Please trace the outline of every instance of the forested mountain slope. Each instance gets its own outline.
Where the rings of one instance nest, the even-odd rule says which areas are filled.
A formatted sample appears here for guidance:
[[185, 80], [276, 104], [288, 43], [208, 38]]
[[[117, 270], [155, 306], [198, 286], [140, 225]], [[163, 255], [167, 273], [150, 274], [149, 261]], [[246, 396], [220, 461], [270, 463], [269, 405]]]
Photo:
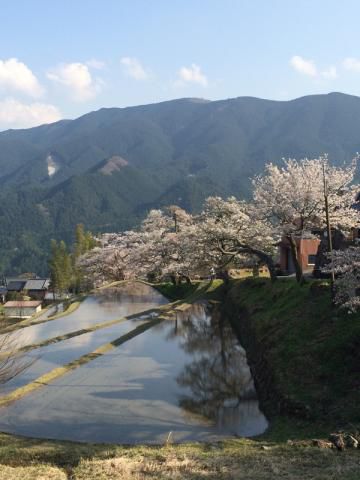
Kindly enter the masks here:
[[70, 240], [75, 225], [80, 222], [93, 231], [111, 231], [134, 226], [149, 208], [174, 203], [191, 210], [197, 210], [205, 197], [211, 194], [247, 196], [251, 187], [249, 179], [255, 174], [261, 172], [266, 162], [280, 162], [282, 157], [312, 157], [328, 151], [331, 162], [340, 163], [350, 160], [360, 148], [360, 98], [337, 93], [326, 95], [315, 95], [284, 102], [245, 97], [212, 102], [199, 99], [184, 99], [137, 107], [103, 109], [85, 115], [75, 120], [67, 120], [26, 130], [11, 130], [0, 133], [0, 271], [15, 273], [26, 270], [45, 274], [48, 244], [51, 237]]

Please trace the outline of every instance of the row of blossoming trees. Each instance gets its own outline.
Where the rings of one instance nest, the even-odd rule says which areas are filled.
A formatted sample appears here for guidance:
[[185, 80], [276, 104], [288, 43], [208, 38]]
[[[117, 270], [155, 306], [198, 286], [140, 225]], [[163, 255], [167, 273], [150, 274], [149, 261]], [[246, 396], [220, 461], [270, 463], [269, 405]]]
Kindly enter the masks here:
[[[160, 210], [151, 210], [137, 230], [100, 235], [98, 246], [80, 259], [82, 267], [95, 283], [137, 277], [156, 280], [170, 277], [174, 282], [182, 278], [188, 281], [196, 275], [207, 275], [214, 269], [221, 273], [229, 266], [247, 266], [251, 264], [264, 264], [268, 267], [272, 280], [276, 279], [274, 260], [279, 240], [284, 239], [289, 243], [298, 282], [303, 282], [303, 273], [298, 257], [296, 243], [299, 238], [309, 237], [325, 229], [327, 224], [324, 193], [324, 178], [326, 183], [329, 216], [332, 228], [348, 234], [353, 229], [359, 227], [359, 210], [355, 208], [355, 199], [360, 187], [354, 183], [357, 158], [349, 166], [337, 167], [329, 165], [327, 155], [315, 159], [285, 160], [282, 167], [271, 164], [267, 165], [264, 173], [253, 179], [253, 194], [250, 201], [233, 198], [208, 197], [200, 214], [191, 214], [174, 205]], [[357, 288], [360, 272], [360, 254], [358, 246], [342, 251], [335, 252], [331, 262], [337, 274], [337, 300], [354, 309], [360, 302]]]

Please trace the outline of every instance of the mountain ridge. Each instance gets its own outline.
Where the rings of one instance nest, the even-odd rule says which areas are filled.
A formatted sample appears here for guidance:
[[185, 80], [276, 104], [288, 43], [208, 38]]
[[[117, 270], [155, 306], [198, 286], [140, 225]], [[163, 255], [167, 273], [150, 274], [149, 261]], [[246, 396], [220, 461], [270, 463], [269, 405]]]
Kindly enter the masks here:
[[[210, 101], [203, 99], [179, 99], [142, 106], [119, 108], [103, 108], [74, 119], [22, 130], [8, 130], [0, 133], [0, 272], [17, 273], [25, 269], [45, 273], [50, 238], [70, 240], [76, 223], [80, 223], [97, 232], [130, 228], [137, 224], [150, 208], [160, 207], [167, 203], [177, 203], [193, 212], [199, 210], [205, 197], [212, 194], [225, 196], [232, 195], [245, 198], [250, 194], [251, 185], [250, 178], [262, 171], [267, 162], [279, 163], [283, 157], [315, 157], [326, 151], [334, 163], [340, 164], [351, 159], [360, 148], [360, 97], [334, 92], [328, 94], [307, 96], [285, 101], [270, 100], [248, 97]], [[104, 175], [101, 170], [105, 165], [112, 173]], [[111, 158], [122, 158], [115, 162], [115, 167], [111, 162]]]

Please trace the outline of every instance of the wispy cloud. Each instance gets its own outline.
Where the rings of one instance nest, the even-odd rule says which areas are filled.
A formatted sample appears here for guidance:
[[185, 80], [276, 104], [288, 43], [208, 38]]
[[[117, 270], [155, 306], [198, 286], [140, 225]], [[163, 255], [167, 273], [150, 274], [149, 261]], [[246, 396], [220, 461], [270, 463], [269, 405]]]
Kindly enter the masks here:
[[12, 58], [5, 60], [0, 60], [0, 89], [7, 92], [19, 92], [35, 98], [42, 96], [44, 90], [36, 77], [28, 66], [21, 62], [16, 58]]
[[310, 77], [317, 78], [333, 79], [337, 78], [337, 69], [333, 64], [324, 70], [319, 70], [315, 63], [312, 59], [306, 59], [303, 57], [296, 55], [290, 59], [290, 64], [293, 69], [299, 73]]
[[94, 79], [91, 74], [87, 65], [82, 63], [69, 63], [60, 65], [47, 73], [47, 77], [54, 82], [61, 85], [67, 89], [74, 101], [83, 102], [87, 101], [95, 97], [101, 90], [102, 83], [100, 79]]
[[120, 61], [123, 66], [125, 73], [136, 80], [145, 80], [149, 78], [149, 75], [144, 68], [141, 63], [137, 58], [133, 57], [122, 57]]
[[333, 79], [337, 78], [337, 70], [335, 66], [330, 66], [325, 70], [321, 72], [320, 73], [321, 76], [327, 79]]
[[34, 102], [36, 103], [23, 103], [13, 98], [6, 98], [0, 102], [0, 129], [9, 128], [26, 128], [46, 123], [51, 123], [61, 119], [61, 114], [58, 109], [58, 108], [53, 105], [49, 104]]
[[179, 69], [178, 74], [178, 78], [174, 85], [180, 86], [191, 83], [200, 85], [203, 87], [208, 87], [208, 79], [206, 75], [202, 71], [200, 66], [194, 63], [189, 67], [184, 66]]
[[360, 59], [359, 59], [352, 57], [348, 57], [344, 59], [343, 63], [343, 67], [348, 70], [356, 72], [360, 72]]
[[86, 64], [87, 66], [93, 69], [100, 70], [104, 69], [106, 65], [106, 64], [104, 61], [94, 58], [90, 59], [86, 62]]

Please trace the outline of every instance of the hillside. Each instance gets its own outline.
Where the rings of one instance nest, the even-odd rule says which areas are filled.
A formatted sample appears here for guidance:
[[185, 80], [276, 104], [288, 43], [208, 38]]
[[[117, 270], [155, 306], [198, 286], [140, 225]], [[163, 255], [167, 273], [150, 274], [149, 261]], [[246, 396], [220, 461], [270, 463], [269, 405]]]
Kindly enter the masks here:
[[48, 243], [51, 237], [70, 240], [76, 223], [82, 222], [95, 232], [123, 229], [135, 225], [148, 209], [175, 202], [190, 210], [198, 210], [205, 197], [211, 194], [245, 196], [249, 194], [251, 177], [262, 170], [269, 161], [279, 162], [282, 157], [315, 156], [324, 152], [329, 152], [331, 161], [339, 163], [350, 159], [360, 148], [360, 98], [337, 93], [327, 95], [316, 95], [283, 102], [244, 97], [219, 101], [184, 99], [137, 107], [103, 109], [85, 115], [75, 120], [65, 120], [52, 124], [24, 130], [11, 130], [0, 133], [0, 271], [15, 273], [25, 270], [46, 273]]
[[[352, 425], [359, 425], [360, 419], [358, 405], [360, 397], [359, 383], [360, 363], [359, 345], [360, 335], [359, 313], [350, 314], [344, 309], [334, 308], [331, 302], [330, 287], [326, 282], [313, 281], [301, 286], [292, 280], [282, 280], [272, 283], [267, 279], [249, 279], [233, 282], [226, 296], [224, 308], [244, 347], [251, 365], [263, 409], [272, 421], [273, 434], [284, 419], [303, 422], [307, 435], [312, 428], [323, 428], [329, 432], [338, 429], [345, 429]], [[300, 423], [297, 423], [297, 434], [300, 434]]]

